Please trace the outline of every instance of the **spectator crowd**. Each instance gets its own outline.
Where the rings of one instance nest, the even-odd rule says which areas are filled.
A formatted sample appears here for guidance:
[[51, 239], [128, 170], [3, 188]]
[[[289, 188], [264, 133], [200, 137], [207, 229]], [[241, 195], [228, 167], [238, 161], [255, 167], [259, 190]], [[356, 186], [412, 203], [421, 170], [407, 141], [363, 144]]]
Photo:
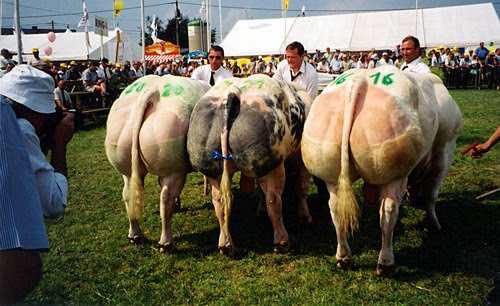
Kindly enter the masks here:
[[[455, 47], [444, 47], [431, 49], [427, 52], [422, 47], [421, 60], [431, 68], [432, 72], [441, 76], [448, 88], [475, 88], [484, 87], [500, 89], [500, 47], [491, 52], [482, 41], [475, 50], [472, 48], [466, 49]], [[58, 63], [53, 63], [47, 58], [41, 59], [37, 48], [32, 49], [33, 57], [27, 60], [29, 65], [37, 66], [53, 76], [56, 84], [61, 80], [82, 81], [84, 90], [95, 92], [99, 96], [104, 97], [108, 95], [116, 96], [120, 89], [125, 87], [136, 79], [144, 75], [143, 62], [137, 61], [113, 64], [104, 57], [101, 61]], [[333, 51], [327, 47], [324, 53], [318, 49], [313, 53], [307, 53], [305, 60], [315, 67], [318, 72], [336, 75], [350, 69], [370, 69], [385, 65], [393, 65], [399, 68], [403, 61], [399, 45], [394, 48], [387, 50], [374, 50], [357, 52], [343, 51], [337, 49]], [[271, 55], [265, 57], [261, 56], [253, 56], [245, 59], [225, 58], [222, 66], [234, 76], [239, 77], [246, 77], [252, 74], [266, 74], [272, 77], [275, 73], [278, 64], [284, 57]], [[191, 60], [187, 58], [160, 62], [146, 61], [146, 74], [165, 75], [173, 75], [191, 77], [194, 70], [206, 63], [206, 59], [199, 59]], [[9, 72], [16, 64], [10, 52], [6, 49], [1, 49], [0, 77]]]

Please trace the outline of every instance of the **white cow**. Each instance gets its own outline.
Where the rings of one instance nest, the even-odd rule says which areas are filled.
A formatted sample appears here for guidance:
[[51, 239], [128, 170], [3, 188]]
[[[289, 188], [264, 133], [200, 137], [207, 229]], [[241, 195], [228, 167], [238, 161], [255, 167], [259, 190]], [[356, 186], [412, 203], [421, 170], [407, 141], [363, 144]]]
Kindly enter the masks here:
[[330, 195], [329, 205], [337, 236], [337, 267], [351, 268], [351, 251], [347, 242], [347, 231], [357, 229], [359, 218], [359, 208], [351, 183], [360, 178], [376, 192], [375, 200], [380, 199], [380, 224], [382, 231], [382, 246], [376, 271], [378, 275], [391, 276], [395, 273], [395, 264], [392, 246], [393, 231], [398, 217], [398, 209], [407, 187], [413, 198], [420, 198], [427, 204], [426, 217], [436, 229], [441, 229], [435, 213], [435, 204], [441, 182], [445, 178], [454, 156], [455, 142], [462, 127], [462, 114], [439, 78], [431, 74], [421, 74], [402, 72], [391, 66], [387, 65], [373, 70], [349, 70], [336, 79], [314, 102], [306, 122], [302, 143], [302, 151], [304, 162], [309, 171], [326, 182]]
[[105, 143], [106, 153], [110, 162], [122, 175], [124, 181], [123, 196], [130, 223], [128, 237], [132, 243], [143, 243], [145, 239], [138, 222], [143, 203], [143, 195], [144, 177], [148, 172], [159, 177], [159, 182], [161, 186], [160, 211], [162, 222], [162, 232], [159, 242], [160, 250], [164, 251], [173, 246], [173, 238], [171, 230], [172, 216], [176, 198], [180, 195], [190, 166], [186, 149], [186, 139], [191, 111], [199, 99], [210, 87], [207, 83], [182, 77], [149, 75], [140, 78], [126, 88], [112, 106], [107, 123], [107, 131]]

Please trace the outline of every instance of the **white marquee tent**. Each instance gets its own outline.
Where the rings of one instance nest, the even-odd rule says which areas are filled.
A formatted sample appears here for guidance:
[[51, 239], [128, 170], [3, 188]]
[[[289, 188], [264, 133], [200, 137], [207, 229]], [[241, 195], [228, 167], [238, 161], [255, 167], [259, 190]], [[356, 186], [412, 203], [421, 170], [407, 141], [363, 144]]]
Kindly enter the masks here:
[[369, 50], [373, 48], [380, 50], [391, 49], [401, 43], [402, 38], [408, 35], [413, 35], [419, 38], [422, 46], [429, 47], [447, 46], [470, 47], [476, 48], [482, 40], [487, 46], [491, 41], [496, 46], [500, 45], [500, 23], [492, 3], [410, 10], [384, 11], [379, 12], [290, 18], [239, 20], [225, 38], [221, 44], [225, 51], [225, 56], [251, 56], [283, 53], [287, 44], [293, 41], [300, 41], [308, 51], [318, 49], [325, 51], [326, 47], [337, 49], [355, 51]]
[[[87, 53], [90, 60], [97, 60], [101, 58], [101, 40], [100, 35], [89, 32], [89, 36], [91, 48], [87, 49], [84, 32], [72, 32], [68, 29], [65, 33], [56, 33], [56, 38], [54, 42], [49, 42], [46, 34], [22, 34], [23, 56], [25, 62], [30, 55], [32, 48], [39, 48], [41, 58], [48, 58], [52, 61], [58, 62], [63, 61], [67, 62], [73, 60], [79, 61], [83, 60], [87, 60]], [[108, 37], [103, 36], [103, 56], [114, 62], [120, 62], [138, 60], [142, 58], [141, 46], [129, 39], [125, 32], [120, 30], [120, 43], [117, 45], [117, 31], [108, 31]], [[14, 53], [17, 53], [17, 39], [16, 35], [2, 35], [0, 38], [0, 46], [9, 50]], [[44, 54], [44, 49], [49, 46], [52, 48], [52, 53], [49, 57]], [[118, 46], [120, 52], [117, 61], [116, 59], [116, 52]]]

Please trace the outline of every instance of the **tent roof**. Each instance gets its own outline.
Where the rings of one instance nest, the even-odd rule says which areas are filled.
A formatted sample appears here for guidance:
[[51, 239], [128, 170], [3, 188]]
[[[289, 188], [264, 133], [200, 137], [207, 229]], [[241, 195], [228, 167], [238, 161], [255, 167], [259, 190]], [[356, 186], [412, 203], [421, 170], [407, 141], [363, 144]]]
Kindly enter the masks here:
[[[31, 54], [31, 50], [35, 47], [39, 49], [41, 58], [47, 57], [53, 61], [87, 60], [87, 48], [85, 38], [85, 32], [72, 32], [68, 30], [63, 33], [56, 33], [56, 38], [54, 42], [49, 42], [46, 33], [42, 34], [32, 34], [22, 35], [23, 52], [25, 61]], [[136, 44], [129, 39], [126, 33], [120, 30], [120, 39], [123, 44], [123, 61], [127, 60], [131, 61], [141, 59], [140, 49], [132, 45]], [[117, 34], [115, 30], [108, 32], [108, 37], [103, 36], [103, 55], [113, 61], [115, 61]], [[88, 51], [89, 59], [97, 60], [101, 58], [101, 36], [89, 31], [89, 38], [91, 46]], [[0, 37], [0, 45], [12, 52], [17, 52], [17, 37], [14, 35], [5, 35]], [[52, 48], [52, 53], [49, 57], [44, 54], [44, 49], [49, 46]]]
[[336, 15], [271, 19], [240, 20], [234, 26], [221, 44], [225, 51], [226, 56], [249, 56], [284, 53], [285, 46], [292, 41], [300, 41], [308, 51], [319, 49], [323, 51], [327, 48], [356, 51], [375, 49], [379, 50], [390, 49], [401, 43], [402, 38], [408, 35], [413, 35], [419, 38], [422, 46], [429, 47], [435, 47], [444, 45], [465, 47], [470, 46], [478, 46], [479, 42], [492, 42], [496, 45], [500, 45], [500, 23], [492, 3], [409, 10], [385, 11], [369, 13], [359, 13]]

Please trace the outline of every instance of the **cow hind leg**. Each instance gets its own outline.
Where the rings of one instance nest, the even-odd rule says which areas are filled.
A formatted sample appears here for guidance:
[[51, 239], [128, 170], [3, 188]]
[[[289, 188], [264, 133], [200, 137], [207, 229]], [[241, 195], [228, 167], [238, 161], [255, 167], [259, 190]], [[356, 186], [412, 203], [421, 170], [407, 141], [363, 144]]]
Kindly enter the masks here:
[[297, 198], [298, 204], [297, 211], [299, 219], [300, 220], [307, 224], [311, 224], [313, 220], [308, 207], [307, 202], [307, 196], [309, 188], [309, 184], [311, 177], [310, 173], [306, 168], [300, 159], [299, 173], [295, 179], [295, 191]]
[[337, 189], [336, 185], [326, 182], [325, 183], [327, 188], [329, 192], [329, 200], [328, 202], [332, 219], [336, 232], [337, 243], [336, 258], [336, 267], [344, 270], [348, 270], [352, 269], [353, 265], [351, 250], [348, 243], [347, 238], [347, 234], [339, 225], [338, 221], [334, 212], [337, 204], [338, 204]]
[[282, 214], [282, 202], [281, 195], [284, 189], [285, 179], [285, 173], [284, 166], [282, 163], [270, 173], [264, 177], [258, 179], [258, 183], [265, 195], [267, 211], [274, 230], [274, 252], [283, 254], [288, 252], [290, 248], [289, 237], [284, 225]]
[[436, 202], [438, 197], [440, 185], [446, 176], [452, 163], [454, 157], [455, 141], [454, 140], [447, 143], [442, 150], [434, 158], [430, 167], [430, 172], [425, 174], [425, 178], [422, 184], [422, 194], [427, 203], [426, 208], [425, 229], [432, 232], [441, 231], [441, 226], [438, 220], [435, 210]]
[[392, 277], [395, 275], [396, 271], [393, 249], [393, 235], [395, 226], [397, 222], [401, 200], [405, 193], [407, 182], [407, 178], [402, 178], [380, 187], [381, 198], [380, 213], [380, 224], [382, 232], [382, 247], [379, 256], [376, 272], [377, 276]]
[[[143, 244], [147, 242], [147, 240], [144, 235], [140, 227], [137, 219], [133, 219], [129, 217], [129, 227], [128, 238], [131, 244]], [[123, 182], [124, 180], [124, 185], [122, 193], [122, 198], [125, 204], [126, 209], [128, 213], [129, 207], [129, 200], [130, 177], [122, 174]], [[143, 184], [144, 180], [144, 175], [141, 179]]]
[[172, 251], [174, 247], [172, 229], [172, 222], [173, 214], [175, 210], [176, 202], [180, 195], [186, 180], [186, 173], [178, 173], [164, 177], [158, 178], [161, 186], [160, 205], [160, 211], [162, 226], [161, 236], [158, 244], [160, 252]]

